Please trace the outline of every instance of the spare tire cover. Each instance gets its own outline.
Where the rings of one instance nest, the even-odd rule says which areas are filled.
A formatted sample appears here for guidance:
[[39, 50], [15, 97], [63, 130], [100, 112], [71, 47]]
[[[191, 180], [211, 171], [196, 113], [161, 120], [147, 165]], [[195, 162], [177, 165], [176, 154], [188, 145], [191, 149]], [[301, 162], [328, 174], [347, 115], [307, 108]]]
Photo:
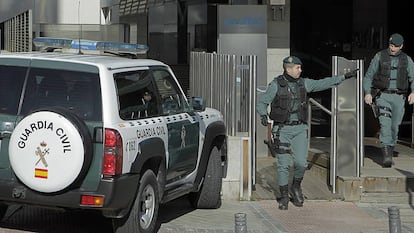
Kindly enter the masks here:
[[18, 178], [31, 189], [41, 192], [50, 193], [60, 191], [68, 187], [76, 180], [82, 169], [85, 158], [85, 149], [82, 140], [82, 136], [77, 127], [67, 118], [64, 115], [49, 111], [37, 111], [23, 118], [16, 126], [11, 136], [9, 146], [9, 157], [12, 168]]

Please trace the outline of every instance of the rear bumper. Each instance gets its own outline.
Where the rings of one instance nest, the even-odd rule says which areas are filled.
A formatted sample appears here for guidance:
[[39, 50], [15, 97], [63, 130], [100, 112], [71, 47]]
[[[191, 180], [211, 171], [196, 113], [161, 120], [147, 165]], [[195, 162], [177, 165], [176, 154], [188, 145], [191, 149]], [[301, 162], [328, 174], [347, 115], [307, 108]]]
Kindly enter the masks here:
[[[102, 179], [97, 190], [95, 191], [85, 191], [81, 189], [74, 189], [61, 193], [47, 194], [34, 191], [26, 187], [18, 181], [10, 181], [0, 180], [0, 202], [8, 204], [23, 204], [34, 205], [42, 207], [54, 208], [77, 209], [93, 210], [101, 212], [105, 217], [117, 218], [125, 216], [128, 212], [135, 199], [136, 191], [138, 189], [139, 179], [140, 178], [139, 174], [135, 174], [131, 175], [125, 175], [120, 177], [108, 179]], [[81, 195], [95, 195], [104, 197], [104, 203], [102, 207], [80, 205]]]

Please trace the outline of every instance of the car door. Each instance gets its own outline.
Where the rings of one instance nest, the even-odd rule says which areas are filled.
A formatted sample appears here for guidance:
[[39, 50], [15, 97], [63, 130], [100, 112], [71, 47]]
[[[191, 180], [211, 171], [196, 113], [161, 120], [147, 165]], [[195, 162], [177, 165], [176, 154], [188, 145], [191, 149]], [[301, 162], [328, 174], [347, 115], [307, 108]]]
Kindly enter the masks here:
[[168, 69], [161, 67], [154, 67], [152, 70], [153, 75], [158, 91], [159, 96], [161, 103], [161, 109], [164, 120], [167, 124], [168, 134], [168, 153], [169, 151], [168, 161], [167, 182], [172, 182], [181, 178], [189, 174], [195, 170], [198, 158], [199, 130], [199, 123], [193, 115], [188, 103], [183, 93], [173, 76]]
[[21, 98], [23, 98], [25, 78], [30, 62], [22, 59], [6, 58], [0, 58], [0, 179], [6, 179], [11, 177], [11, 171], [8, 153], [9, 142], [11, 134], [13, 131], [19, 110], [20, 102]]

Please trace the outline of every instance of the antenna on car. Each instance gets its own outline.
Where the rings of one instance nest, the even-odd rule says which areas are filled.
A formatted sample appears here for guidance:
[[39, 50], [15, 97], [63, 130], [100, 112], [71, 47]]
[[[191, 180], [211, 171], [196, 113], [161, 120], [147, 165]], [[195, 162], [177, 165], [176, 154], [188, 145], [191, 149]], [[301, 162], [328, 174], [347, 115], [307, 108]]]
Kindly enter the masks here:
[[79, 45], [81, 45], [82, 29], [82, 25], [80, 21], [80, 0], [78, 2], [78, 23], [80, 26], [79, 34], [78, 43], [79, 43], [78, 54], [83, 54], [81, 50], [81, 46]]

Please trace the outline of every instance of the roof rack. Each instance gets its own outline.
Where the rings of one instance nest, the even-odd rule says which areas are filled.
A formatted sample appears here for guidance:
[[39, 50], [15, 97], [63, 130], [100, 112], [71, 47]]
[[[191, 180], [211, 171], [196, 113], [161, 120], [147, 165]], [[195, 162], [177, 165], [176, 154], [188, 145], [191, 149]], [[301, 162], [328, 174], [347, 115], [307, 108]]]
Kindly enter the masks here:
[[64, 38], [42, 37], [38, 37], [33, 39], [34, 46], [41, 50], [50, 52], [59, 49], [63, 51], [75, 52], [100, 53], [107, 53], [122, 56], [136, 56], [139, 54], [145, 54], [148, 50], [148, 45], [117, 42], [113, 42], [86, 40], [77, 40]]

